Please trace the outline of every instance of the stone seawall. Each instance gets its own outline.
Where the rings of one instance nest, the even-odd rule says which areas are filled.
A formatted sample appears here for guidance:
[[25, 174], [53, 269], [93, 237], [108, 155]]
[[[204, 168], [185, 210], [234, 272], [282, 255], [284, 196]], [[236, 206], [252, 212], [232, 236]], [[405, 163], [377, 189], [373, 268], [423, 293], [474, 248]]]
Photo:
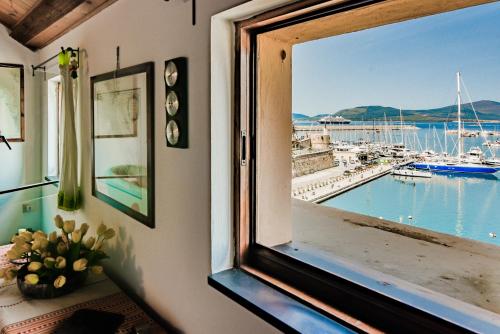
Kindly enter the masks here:
[[326, 169], [331, 168], [335, 166], [333, 151], [331, 150], [323, 150], [325, 151], [314, 152], [302, 154], [298, 156], [292, 158], [292, 177], [296, 177], [314, 173]]

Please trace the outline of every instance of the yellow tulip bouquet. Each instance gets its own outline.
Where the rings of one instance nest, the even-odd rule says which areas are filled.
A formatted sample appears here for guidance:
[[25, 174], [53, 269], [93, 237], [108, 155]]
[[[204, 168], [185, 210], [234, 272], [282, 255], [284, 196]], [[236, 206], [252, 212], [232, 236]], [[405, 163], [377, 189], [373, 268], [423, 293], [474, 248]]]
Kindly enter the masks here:
[[0, 270], [0, 277], [8, 281], [17, 277], [19, 287], [23, 293], [35, 298], [51, 298], [72, 291], [82, 284], [86, 278], [89, 270], [97, 274], [102, 273], [103, 269], [99, 262], [108, 257], [102, 249], [104, 242], [115, 236], [115, 231], [102, 223], [98, 228], [96, 237], [85, 237], [90, 226], [84, 222], [79, 229], [75, 229], [75, 220], [64, 221], [61, 216], [57, 215], [54, 220], [57, 228], [61, 230], [59, 236], [56, 230], [48, 235], [41, 231], [33, 232], [25, 231], [13, 236], [11, 241], [13, 245], [6, 255], [11, 262], [17, 265]]

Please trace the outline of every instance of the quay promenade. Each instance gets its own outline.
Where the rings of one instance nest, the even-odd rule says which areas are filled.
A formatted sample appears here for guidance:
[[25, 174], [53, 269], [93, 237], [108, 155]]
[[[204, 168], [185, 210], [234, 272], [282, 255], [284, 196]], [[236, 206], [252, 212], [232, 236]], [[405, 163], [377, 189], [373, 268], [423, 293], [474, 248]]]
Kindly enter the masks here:
[[345, 176], [342, 170], [336, 169], [326, 170], [318, 173], [312, 174], [297, 178], [292, 181], [292, 198], [298, 199], [310, 202], [317, 203], [321, 202], [349, 190], [371, 181], [387, 174], [391, 172], [395, 164], [391, 163], [387, 163], [352, 171]]
[[373, 131], [377, 132], [392, 131], [399, 131], [403, 130], [410, 131], [418, 130], [418, 127], [411, 125], [406, 124], [401, 127], [401, 125], [387, 125], [383, 124], [363, 125], [344, 124], [342, 125], [294, 125], [294, 131], [311, 131], [315, 132], [327, 130], [330, 131]]

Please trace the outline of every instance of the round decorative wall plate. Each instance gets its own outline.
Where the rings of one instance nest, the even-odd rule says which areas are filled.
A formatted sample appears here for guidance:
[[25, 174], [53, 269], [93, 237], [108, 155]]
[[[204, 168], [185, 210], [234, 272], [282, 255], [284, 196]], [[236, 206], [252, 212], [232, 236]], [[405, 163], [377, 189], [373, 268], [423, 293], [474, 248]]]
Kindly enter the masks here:
[[166, 135], [168, 142], [172, 145], [176, 145], [179, 139], [179, 134], [180, 136], [179, 129], [177, 123], [173, 120], [172, 120], [167, 124], [166, 131]]
[[179, 108], [179, 100], [177, 95], [174, 91], [170, 91], [167, 96], [166, 99], [165, 103], [165, 107], [167, 111], [170, 116], [174, 116], [177, 112]]
[[174, 86], [177, 81], [178, 75], [178, 70], [176, 65], [173, 61], [169, 61], [166, 66], [164, 75], [165, 77], [165, 81], [168, 87], [170, 87]]

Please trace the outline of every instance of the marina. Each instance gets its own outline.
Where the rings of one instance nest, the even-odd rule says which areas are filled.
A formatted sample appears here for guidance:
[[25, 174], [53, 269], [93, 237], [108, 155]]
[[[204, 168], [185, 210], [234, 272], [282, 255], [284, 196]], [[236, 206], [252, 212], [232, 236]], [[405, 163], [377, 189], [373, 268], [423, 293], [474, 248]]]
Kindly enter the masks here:
[[[292, 181], [291, 198], [368, 215], [401, 223], [490, 243], [500, 244], [497, 234], [495, 207], [492, 203], [500, 203], [498, 188], [500, 165], [500, 152], [498, 124], [481, 122], [473, 123], [461, 121], [460, 76], [457, 72], [458, 121], [445, 123], [423, 123], [405, 124], [401, 110], [399, 122], [359, 122], [352, 124], [294, 124], [292, 143]], [[481, 206], [481, 217], [474, 216], [475, 205]]]
[[[395, 124], [341, 124], [343, 125], [335, 124], [302, 124], [298, 123], [294, 125], [295, 131], [316, 132], [322, 132], [326, 130], [329, 131], [373, 131], [377, 132], [394, 131], [400, 131], [402, 126]], [[418, 130], [417, 126], [409, 124], [403, 125], [403, 130], [407, 131], [409, 130], [413, 131]]]

